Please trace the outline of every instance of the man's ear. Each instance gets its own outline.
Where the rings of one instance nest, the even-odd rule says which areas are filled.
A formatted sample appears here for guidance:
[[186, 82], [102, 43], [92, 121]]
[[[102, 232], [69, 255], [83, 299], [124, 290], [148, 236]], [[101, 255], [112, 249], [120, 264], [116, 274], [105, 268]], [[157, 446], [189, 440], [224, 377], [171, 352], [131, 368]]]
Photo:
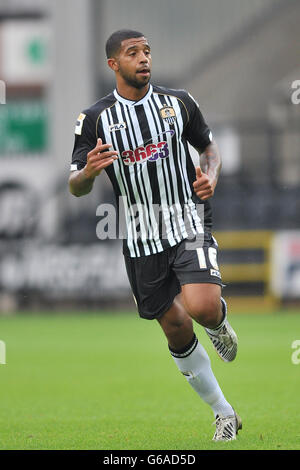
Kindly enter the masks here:
[[119, 70], [119, 66], [117, 60], [114, 58], [109, 58], [107, 61], [109, 67], [115, 72], [117, 72]]

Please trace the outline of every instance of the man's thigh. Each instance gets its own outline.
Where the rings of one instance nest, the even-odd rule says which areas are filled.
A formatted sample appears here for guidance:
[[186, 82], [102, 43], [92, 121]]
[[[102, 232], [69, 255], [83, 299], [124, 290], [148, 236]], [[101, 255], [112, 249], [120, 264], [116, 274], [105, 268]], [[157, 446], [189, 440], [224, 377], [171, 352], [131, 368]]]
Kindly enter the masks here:
[[170, 269], [169, 262], [170, 254], [168, 249], [163, 252], [153, 255], [136, 258], [132, 258], [125, 256], [125, 263], [128, 277], [137, 306], [140, 317], [151, 320], [161, 318], [170, 308], [173, 303], [174, 299], [181, 289], [178, 281], [174, 272]]
[[[177, 248], [176, 255], [173, 261], [172, 267], [182, 287], [188, 284], [211, 284], [223, 287], [218, 261], [218, 245], [214, 237], [206, 232], [204, 241], [201, 247], [190, 249], [191, 245], [187, 242], [183, 241]], [[212, 292], [217, 290], [214, 286], [211, 289], [203, 288], [209, 292]]]
[[218, 245], [212, 234], [206, 233], [202, 246], [195, 249], [190, 249], [189, 243], [181, 243], [178, 247], [172, 267], [180, 283], [182, 291], [182, 297], [183, 304], [188, 313], [198, 322], [207, 326], [212, 325], [219, 321], [222, 315], [221, 308], [221, 291], [223, 286], [219, 269], [218, 260]]

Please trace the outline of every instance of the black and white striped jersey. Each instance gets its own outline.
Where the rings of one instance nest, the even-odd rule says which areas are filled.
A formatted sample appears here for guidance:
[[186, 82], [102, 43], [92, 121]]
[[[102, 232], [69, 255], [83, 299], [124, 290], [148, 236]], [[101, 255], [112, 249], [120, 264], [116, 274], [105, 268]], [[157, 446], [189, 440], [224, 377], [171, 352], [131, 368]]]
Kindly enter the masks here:
[[188, 149], [188, 142], [202, 152], [211, 141], [211, 133], [202, 115], [197, 103], [187, 91], [154, 86], [150, 85], [147, 93], [140, 101], [131, 101], [120, 96], [116, 90], [100, 100], [79, 115], [75, 128], [75, 140], [72, 158], [71, 170], [82, 169], [87, 162], [87, 153], [96, 146], [97, 138], [101, 138], [103, 143], [111, 143], [113, 148], [118, 151], [119, 158], [105, 169], [113, 186], [119, 210], [124, 214], [126, 229], [123, 246], [124, 254], [134, 257], [146, 256], [160, 252], [200, 233], [211, 230], [211, 208], [208, 201], [203, 202], [195, 195], [192, 185], [196, 178], [194, 165]]

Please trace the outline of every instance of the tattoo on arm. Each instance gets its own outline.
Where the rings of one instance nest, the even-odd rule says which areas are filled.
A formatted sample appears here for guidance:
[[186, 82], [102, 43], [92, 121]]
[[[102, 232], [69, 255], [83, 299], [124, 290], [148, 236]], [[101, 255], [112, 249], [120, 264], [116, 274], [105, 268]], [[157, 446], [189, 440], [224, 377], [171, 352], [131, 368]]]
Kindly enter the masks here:
[[213, 142], [207, 146], [203, 153], [199, 152], [200, 156], [200, 165], [203, 172], [207, 174], [212, 181], [216, 184], [220, 173], [221, 167], [221, 159], [217, 144]]

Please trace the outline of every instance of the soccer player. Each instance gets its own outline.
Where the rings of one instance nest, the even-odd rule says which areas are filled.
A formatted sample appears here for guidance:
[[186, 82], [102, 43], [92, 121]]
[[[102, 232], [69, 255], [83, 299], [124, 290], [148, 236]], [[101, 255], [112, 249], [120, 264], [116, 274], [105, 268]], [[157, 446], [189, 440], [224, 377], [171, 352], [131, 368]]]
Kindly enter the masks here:
[[[123, 204], [127, 227], [127, 233], [123, 241], [123, 252], [128, 276], [140, 317], [157, 320], [166, 336], [170, 353], [179, 369], [196, 392], [212, 409], [215, 416], [216, 430], [212, 440], [233, 440], [241, 427], [241, 420], [224, 396], [211, 368], [209, 357], [194, 333], [193, 320], [203, 326], [219, 356], [226, 362], [233, 361], [237, 352], [237, 336], [228, 322], [226, 302], [221, 295], [222, 283], [217, 261], [218, 245], [211, 233], [212, 217], [209, 199], [213, 196], [221, 165], [218, 148], [194, 98], [184, 90], [175, 90], [150, 84], [151, 70], [151, 52], [149, 43], [142, 33], [130, 30], [119, 30], [110, 36], [106, 44], [107, 64], [115, 74], [116, 89], [80, 114], [75, 126], [75, 138], [69, 182], [70, 192], [76, 196], [83, 196], [91, 191], [96, 177], [105, 170], [112, 184], [118, 204]], [[189, 142], [200, 154], [200, 165], [195, 168], [188, 150]], [[137, 208], [140, 210], [137, 224], [136, 216]]]

